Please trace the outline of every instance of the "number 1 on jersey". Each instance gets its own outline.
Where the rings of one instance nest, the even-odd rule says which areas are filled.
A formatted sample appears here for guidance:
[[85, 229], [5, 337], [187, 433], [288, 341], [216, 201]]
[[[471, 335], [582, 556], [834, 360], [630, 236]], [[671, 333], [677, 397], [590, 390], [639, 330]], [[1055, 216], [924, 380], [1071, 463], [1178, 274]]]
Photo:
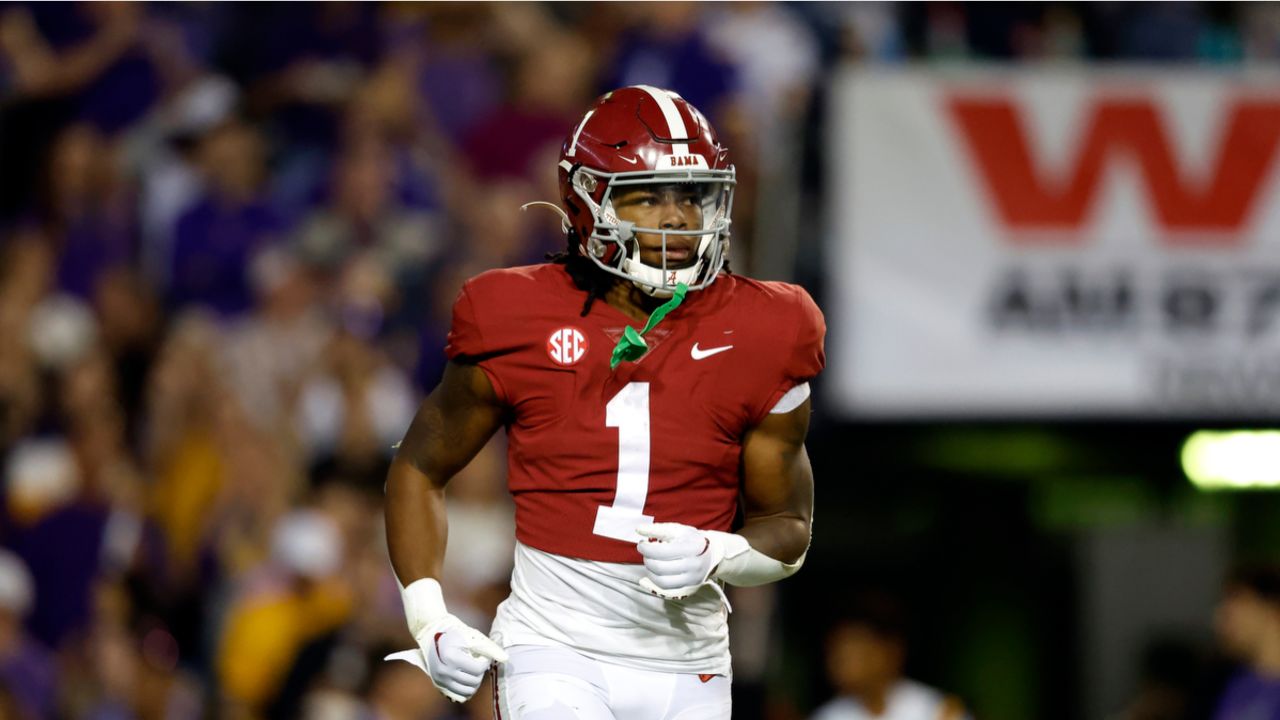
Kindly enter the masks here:
[[643, 514], [648, 491], [650, 455], [650, 415], [649, 396], [650, 384], [646, 382], [630, 382], [609, 401], [606, 407], [606, 427], [618, 428], [618, 468], [616, 494], [612, 505], [598, 507], [593, 534], [629, 542], [638, 542], [637, 526], [654, 522], [654, 517]]

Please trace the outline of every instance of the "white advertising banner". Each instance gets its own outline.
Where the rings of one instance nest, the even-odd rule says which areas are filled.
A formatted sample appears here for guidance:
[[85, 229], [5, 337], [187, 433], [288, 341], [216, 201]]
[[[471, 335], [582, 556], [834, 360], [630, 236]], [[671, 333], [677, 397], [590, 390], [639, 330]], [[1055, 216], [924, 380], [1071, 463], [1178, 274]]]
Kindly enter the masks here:
[[1280, 74], [1081, 69], [1054, 71], [844, 71], [834, 85], [827, 138], [831, 171], [828, 252], [829, 388], [840, 411], [855, 417], [1152, 417], [1263, 418], [1280, 416]]

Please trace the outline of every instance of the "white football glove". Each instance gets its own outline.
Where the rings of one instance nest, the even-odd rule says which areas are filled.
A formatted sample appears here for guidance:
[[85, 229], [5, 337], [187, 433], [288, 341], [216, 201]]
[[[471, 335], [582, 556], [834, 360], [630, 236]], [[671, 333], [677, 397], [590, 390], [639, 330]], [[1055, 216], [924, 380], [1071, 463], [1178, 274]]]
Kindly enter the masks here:
[[690, 596], [709, 581], [712, 572], [725, 556], [725, 533], [702, 531], [690, 526], [678, 523], [656, 523], [637, 527], [637, 533], [645, 538], [638, 543], [637, 548], [643, 558], [646, 574], [638, 583], [650, 593], [668, 599], [680, 599]]
[[508, 654], [491, 639], [446, 611], [439, 583], [432, 578], [423, 578], [412, 583], [401, 591], [409, 627], [420, 649], [398, 652], [387, 656], [385, 660], [404, 660], [418, 667], [428, 674], [436, 688], [451, 701], [460, 703], [472, 698], [492, 663], [507, 662]]

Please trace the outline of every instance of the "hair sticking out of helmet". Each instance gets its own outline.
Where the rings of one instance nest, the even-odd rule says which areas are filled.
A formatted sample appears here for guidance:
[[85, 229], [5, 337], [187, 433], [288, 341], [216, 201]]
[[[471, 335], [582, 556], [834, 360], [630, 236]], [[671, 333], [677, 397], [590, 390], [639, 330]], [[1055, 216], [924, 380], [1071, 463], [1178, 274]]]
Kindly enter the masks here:
[[[563, 222], [576, 252], [607, 273], [629, 281], [654, 297], [670, 297], [681, 283], [693, 291], [710, 286], [726, 263], [729, 241], [735, 173], [727, 154], [704, 115], [674, 92], [648, 86], [632, 86], [609, 92], [597, 100], [565, 139], [559, 164]], [[627, 198], [637, 193], [658, 194], [671, 187], [692, 189], [678, 194], [684, 208], [679, 222], [649, 222], [628, 219]]]

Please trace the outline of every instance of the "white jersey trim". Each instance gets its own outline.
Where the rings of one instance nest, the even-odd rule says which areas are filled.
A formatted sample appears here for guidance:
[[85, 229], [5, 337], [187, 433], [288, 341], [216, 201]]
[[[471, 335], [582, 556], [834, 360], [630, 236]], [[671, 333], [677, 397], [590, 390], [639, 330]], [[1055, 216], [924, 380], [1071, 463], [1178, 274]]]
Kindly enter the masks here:
[[770, 410], [770, 414], [786, 414], [798, 408], [804, 401], [810, 397], [810, 388], [808, 382], [804, 382], [794, 387], [782, 396], [772, 409]]

